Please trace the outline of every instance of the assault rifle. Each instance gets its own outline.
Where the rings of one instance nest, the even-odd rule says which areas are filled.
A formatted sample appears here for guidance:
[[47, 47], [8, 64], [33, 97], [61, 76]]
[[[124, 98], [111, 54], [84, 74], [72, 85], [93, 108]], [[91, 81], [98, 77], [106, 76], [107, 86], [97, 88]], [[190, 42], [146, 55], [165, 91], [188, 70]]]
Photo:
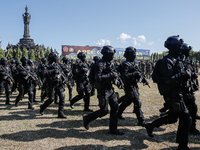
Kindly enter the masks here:
[[145, 77], [144, 73], [141, 73], [140, 83], [141, 81], [145, 87], [146, 84], [150, 89], [150, 87], [149, 83]]
[[113, 72], [114, 76], [113, 84], [117, 86], [119, 89], [123, 89], [124, 87], [124, 85], [122, 79], [120, 77], [118, 72], [113, 68], [112, 68], [111, 64], [112, 65], [111, 63], [109, 66], [108, 64], [108, 68], [111, 72], [112, 74]]
[[23, 71], [27, 73], [26, 78], [25, 76], [25, 80], [29, 80], [27, 79], [30, 78], [35, 81], [36, 81], [36, 82], [39, 87], [40, 88], [41, 88], [41, 84], [40, 84], [39, 80], [36, 75], [31, 72], [27, 71], [27, 69], [25, 69], [21, 64], [17, 66], [19, 67], [18, 68]]
[[67, 77], [60, 66], [59, 67], [58, 63], [53, 62], [52, 65], [56, 70], [58, 70], [59, 73], [56, 77], [57, 79], [62, 78], [62, 82], [65, 83], [67, 82]]
[[142, 82], [144, 87], [146, 85], [150, 88], [149, 82], [147, 80], [144, 73], [141, 72], [139, 68], [136, 68], [134, 65], [134, 69], [140, 73], [141, 75], [139, 82]]
[[9, 79], [14, 83], [15, 82], [11, 74], [1, 65], [0, 64], [0, 69], [1, 69], [5, 72], [6, 76], [2, 77], [6, 80]]

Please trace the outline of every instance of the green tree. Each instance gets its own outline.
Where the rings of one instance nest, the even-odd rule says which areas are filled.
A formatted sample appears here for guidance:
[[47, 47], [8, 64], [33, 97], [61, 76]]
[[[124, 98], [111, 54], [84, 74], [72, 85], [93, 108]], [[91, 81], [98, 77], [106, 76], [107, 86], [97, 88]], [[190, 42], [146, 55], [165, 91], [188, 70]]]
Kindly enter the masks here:
[[20, 60], [22, 56], [22, 53], [19, 47], [18, 48], [14, 50], [14, 54], [15, 56], [14, 55], [15, 60]]
[[13, 55], [13, 50], [10, 48], [9, 48], [6, 53], [5, 55], [6, 55], [8, 60], [12, 59], [10, 58], [14, 58]]
[[48, 46], [47, 49], [45, 53], [45, 58], [48, 59], [48, 57], [51, 52], [50, 48]]
[[44, 58], [45, 53], [43, 48], [41, 47], [39, 47], [38, 51], [35, 56], [36, 61], [40, 61], [38, 60], [41, 59], [43, 56]]
[[0, 59], [3, 57], [5, 57], [5, 53], [3, 49], [0, 47]]
[[28, 50], [25, 48], [23, 48], [22, 56], [26, 56], [28, 59]]
[[32, 59], [35, 63], [35, 51], [32, 49], [31, 49], [28, 54], [29, 55], [29, 59]]

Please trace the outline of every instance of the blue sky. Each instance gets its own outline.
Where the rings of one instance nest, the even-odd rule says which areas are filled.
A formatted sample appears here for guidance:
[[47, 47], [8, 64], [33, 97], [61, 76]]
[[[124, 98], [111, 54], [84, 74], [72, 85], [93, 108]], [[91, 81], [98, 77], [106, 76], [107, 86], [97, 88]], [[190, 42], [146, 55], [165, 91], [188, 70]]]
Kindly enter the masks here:
[[2, 42], [2, 48], [5, 49], [8, 43], [13, 44], [17, 44], [22, 37], [24, 28], [22, 15], [25, 11], [25, 6], [28, 5], [28, 11], [31, 15], [30, 28], [30, 35], [36, 44], [44, 44], [45, 47], [49, 46], [61, 53], [61, 45], [75, 45], [86, 46], [84, 45], [97, 46], [110, 45], [116, 48], [125, 48], [129, 46], [132, 46], [138, 49], [147, 49], [151, 51], [160, 53], [167, 50], [164, 46], [164, 42], [170, 35], [179, 35], [185, 42], [192, 46], [194, 51], [200, 51], [200, 8], [199, 10], [200, 0], [120, 0], [103, 0], [99, 1], [95, 0], [0, 0], [0, 21], [0, 39]]

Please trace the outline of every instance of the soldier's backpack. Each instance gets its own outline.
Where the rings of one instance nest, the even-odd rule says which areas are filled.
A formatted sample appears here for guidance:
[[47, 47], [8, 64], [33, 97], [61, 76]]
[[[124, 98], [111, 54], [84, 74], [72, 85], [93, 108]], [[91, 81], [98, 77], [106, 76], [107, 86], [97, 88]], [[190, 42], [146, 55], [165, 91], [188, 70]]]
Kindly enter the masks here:
[[156, 64], [152, 74], [152, 79], [154, 83], [159, 83], [161, 79], [162, 76], [161, 71], [161, 66], [160, 68], [162, 61], [162, 59], [159, 59]]

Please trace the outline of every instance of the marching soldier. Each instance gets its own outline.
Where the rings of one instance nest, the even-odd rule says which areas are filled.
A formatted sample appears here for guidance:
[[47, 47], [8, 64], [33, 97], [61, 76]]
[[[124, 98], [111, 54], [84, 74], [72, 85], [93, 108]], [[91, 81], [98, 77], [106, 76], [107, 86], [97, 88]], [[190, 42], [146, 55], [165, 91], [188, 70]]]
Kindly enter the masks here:
[[70, 102], [70, 106], [73, 110], [74, 106], [74, 104], [81, 99], [85, 100], [84, 101], [84, 111], [88, 111], [90, 112], [93, 110], [89, 109], [90, 99], [90, 85], [88, 77], [89, 73], [89, 68], [87, 64], [86, 65], [85, 60], [86, 56], [85, 53], [81, 52], [77, 55], [78, 58], [74, 66], [73, 67], [73, 77], [76, 82], [77, 89], [78, 95], [73, 98]]
[[101, 51], [101, 54], [103, 54], [103, 56], [97, 63], [95, 67], [95, 75], [96, 83], [95, 85], [97, 89], [97, 96], [99, 100], [99, 105], [100, 109], [88, 115], [83, 115], [83, 120], [84, 126], [88, 131], [90, 122], [100, 117], [100, 118], [104, 116], [109, 113], [108, 106], [109, 104], [111, 109], [110, 112], [110, 117], [109, 132], [107, 133], [112, 134], [123, 135], [124, 133], [118, 130], [117, 129], [117, 115], [116, 113], [118, 109], [118, 101], [117, 94], [116, 94], [112, 85], [114, 80], [119, 75], [112, 71], [115, 70], [114, 66], [111, 62], [116, 51], [115, 50], [112, 46], [104, 46]]
[[10, 105], [10, 99], [12, 84], [10, 83], [15, 81], [14, 80], [12, 76], [10, 67], [7, 66], [7, 61], [8, 61], [6, 57], [2, 57], [4, 58], [1, 58], [0, 71], [0, 95], [2, 95], [5, 88], [6, 100], [6, 105]]
[[57, 63], [57, 59], [58, 59], [56, 54], [52, 52], [51, 52], [48, 57], [49, 65], [48, 63], [48, 68], [43, 71], [43, 75], [46, 76], [48, 84], [49, 90], [49, 99], [45, 101], [41, 106], [40, 104], [40, 114], [42, 115], [44, 114], [44, 110], [53, 102], [54, 102], [55, 96], [56, 91], [59, 97], [59, 103], [58, 114], [58, 118], [67, 118], [66, 114], [65, 116], [64, 113], [65, 97], [65, 92], [64, 94], [65, 88], [65, 84], [67, 80], [66, 76], [64, 74], [61, 69], [59, 64]]

